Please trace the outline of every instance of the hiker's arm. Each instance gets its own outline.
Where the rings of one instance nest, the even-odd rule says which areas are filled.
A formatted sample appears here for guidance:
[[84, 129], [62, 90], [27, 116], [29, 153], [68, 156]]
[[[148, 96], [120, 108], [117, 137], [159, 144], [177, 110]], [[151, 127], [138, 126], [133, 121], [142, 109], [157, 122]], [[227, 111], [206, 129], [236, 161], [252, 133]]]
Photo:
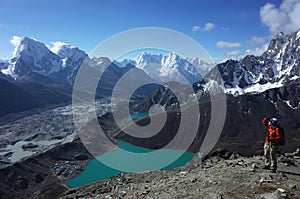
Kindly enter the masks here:
[[262, 123], [263, 125], [268, 126], [268, 120], [269, 120], [266, 116], [264, 119], [263, 117]]

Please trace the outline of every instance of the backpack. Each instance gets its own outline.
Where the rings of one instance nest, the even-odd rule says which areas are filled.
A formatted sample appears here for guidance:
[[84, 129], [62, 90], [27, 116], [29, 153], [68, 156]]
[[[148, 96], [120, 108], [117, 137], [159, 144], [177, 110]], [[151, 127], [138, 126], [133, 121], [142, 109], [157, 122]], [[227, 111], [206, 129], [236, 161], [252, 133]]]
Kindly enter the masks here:
[[279, 127], [281, 135], [281, 141], [280, 141], [277, 143], [276, 144], [277, 146], [281, 146], [285, 145], [285, 133], [283, 128], [281, 127]]

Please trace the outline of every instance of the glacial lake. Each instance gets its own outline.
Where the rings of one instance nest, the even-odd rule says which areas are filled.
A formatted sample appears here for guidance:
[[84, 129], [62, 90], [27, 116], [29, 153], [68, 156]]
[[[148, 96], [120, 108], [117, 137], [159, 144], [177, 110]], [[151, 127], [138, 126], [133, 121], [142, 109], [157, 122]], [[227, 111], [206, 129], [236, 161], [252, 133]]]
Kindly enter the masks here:
[[[119, 171], [121, 170], [111, 168], [105, 164], [98, 160], [111, 160], [117, 163], [122, 167], [123, 165], [127, 168], [131, 168], [133, 170], [138, 166], [138, 172], [153, 170], [157, 169], [157, 165], [158, 165], [167, 160], [174, 158], [175, 162], [170, 162], [170, 164], [166, 164], [167, 166], [162, 167], [161, 170], [167, 170], [173, 168], [179, 167], [184, 165], [192, 159], [194, 155], [193, 153], [176, 150], [152, 150], [139, 147], [123, 142], [118, 142], [119, 149], [114, 151], [108, 152], [90, 161], [84, 171], [80, 174], [67, 182], [67, 186], [71, 188], [79, 187], [88, 184], [106, 179], [121, 174], [125, 174], [129, 172]], [[147, 155], [155, 151], [155, 158], [143, 159], [138, 160], [130, 154], [136, 154], [142, 157], [147, 157]], [[175, 157], [179, 157], [178, 159]]]

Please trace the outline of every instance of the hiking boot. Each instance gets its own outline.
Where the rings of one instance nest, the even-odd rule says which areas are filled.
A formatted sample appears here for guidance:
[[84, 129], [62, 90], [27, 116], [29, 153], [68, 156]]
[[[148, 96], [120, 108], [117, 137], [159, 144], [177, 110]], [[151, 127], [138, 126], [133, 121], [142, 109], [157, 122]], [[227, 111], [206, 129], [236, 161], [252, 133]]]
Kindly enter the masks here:
[[270, 166], [265, 165], [262, 169], [270, 169]]

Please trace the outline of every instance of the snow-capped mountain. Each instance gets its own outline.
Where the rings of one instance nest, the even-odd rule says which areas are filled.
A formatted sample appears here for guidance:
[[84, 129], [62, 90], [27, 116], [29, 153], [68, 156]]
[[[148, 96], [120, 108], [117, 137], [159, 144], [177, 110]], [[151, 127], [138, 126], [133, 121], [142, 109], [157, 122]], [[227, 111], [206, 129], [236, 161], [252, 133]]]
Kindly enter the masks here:
[[150, 54], [151, 53], [142, 52], [138, 57], [133, 60], [129, 60], [127, 59], [122, 61], [120, 64], [124, 66], [128, 64], [134, 65], [138, 68], [143, 70], [150, 76], [160, 82], [164, 82], [177, 81], [183, 83], [187, 83], [186, 80], [190, 83], [193, 83], [200, 80], [202, 78], [201, 71], [187, 60], [172, 52], [164, 55]]
[[72, 65], [74, 63], [78, 63], [83, 61], [87, 56], [87, 54], [83, 51], [78, 48], [79, 47], [72, 46], [68, 44], [61, 42], [53, 42], [53, 47], [49, 49], [61, 58], [63, 62], [62, 65], [64, 68], [68, 66], [68, 65]]
[[2, 74], [9, 76], [16, 80], [21, 81], [32, 81], [32, 77], [41, 76], [56, 80], [63, 81], [70, 81], [74, 76], [80, 65], [87, 55], [84, 51], [70, 45], [60, 42], [55, 43], [51, 50], [43, 43], [33, 39], [27, 37], [19, 38], [19, 43], [16, 44], [14, 53], [13, 57], [6, 67], [0, 67]]
[[[278, 88], [283, 86], [288, 82], [300, 78], [300, 30], [292, 34], [288, 35], [280, 33], [273, 38], [265, 52], [260, 56], [249, 55], [238, 61], [234, 60], [229, 60], [223, 63], [219, 64], [206, 75], [207, 78], [211, 78], [216, 80], [224, 87], [224, 91], [229, 94], [240, 95], [246, 93], [260, 93], [272, 88]], [[221, 78], [215, 79], [216, 75], [219, 71]]]
[[40, 81], [40, 78], [46, 77], [52, 81], [65, 82], [72, 84], [79, 68], [83, 61], [92, 67], [98, 67], [107, 63], [116, 65], [122, 68], [128, 65], [134, 66], [145, 71], [150, 76], [160, 82], [164, 82], [177, 81], [183, 83], [193, 83], [199, 81], [212, 65], [205, 62], [197, 58], [189, 59], [185, 59], [174, 53], [169, 53], [164, 55], [160, 55], [145, 53], [141, 53], [135, 60], [124, 60], [120, 62], [112, 61], [108, 58], [101, 57], [99, 58], [94, 57], [90, 58], [85, 52], [74, 46], [61, 42], [52, 42], [52, 46], [47, 46], [42, 42], [26, 37], [20, 38], [18, 37], [14, 43], [15, 47], [13, 58], [7, 63], [1, 62], [0, 65], [1, 77], [6, 75], [6, 76], [19, 81]]
[[204, 75], [205, 83], [202, 82], [200, 87], [206, 89], [216, 86], [221, 87], [226, 93], [236, 95], [241, 95], [245, 93], [259, 93], [272, 88], [281, 88], [286, 82], [295, 80], [300, 77], [300, 39], [300, 30], [292, 34], [288, 35], [280, 33], [273, 38], [269, 45], [268, 49], [260, 56], [249, 55], [240, 60], [230, 60], [219, 64], [208, 72], [212, 65], [198, 58], [183, 58], [173, 52], [163, 55], [159, 54], [141, 53], [135, 60], [124, 60], [120, 62], [112, 61], [108, 58], [104, 57], [100, 58], [89, 58], [85, 52], [76, 47], [60, 42], [55, 42], [51, 48], [36, 40], [24, 36], [16, 45], [14, 55], [10, 62], [2, 61], [0, 63], [1, 78], [6, 75], [17, 80], [26, 80], [38, 76], [46, 77], [54, 81], [72, 83], [81, 64], [84, 60], [92, 67], [96, 67], [101, 68], [101, 65], [111, 64], [123, 67], [113, 67], [117, 70], [122, 70], [116, 74], [124, 74], [123, 68], [128, 65], [137, 67], [145, 72], [151, 77], [161, 82], [177, 81], [182, 83], [186, 83], [186, 79], [189, 83], [199, 82]]
[[23, 37], [20, 41], [18, 45], [16, 45], [14, 55], [7, 69], [2, 69], [1, 72], [14, 78], [15, 79], [26, 79], [32, 72], [37, 73], [46, 76], [59, 71], [61, 68], [62, 63], [60, 58], [48, 49], [45, 44], [35, 40], [27, 37]]
[[62, 62], [61, 69], [57, 74], [55, 74], [51, 75], [51, 78], [57, 80], [57, 79], [61, 81], [69, 81], [70, 84], [74, 79], [80, 66], [85, 59], [86, 59], [88, 55], [77, 47], [61, 42], [53, 42], [53, 47], [49, 49], [58, 56], [59, 56]]
[[192, 58], [186, 58], [186, 60], [199, 70], [203, 77], [204, 76], [215, 66], [215, 64], [210, 61], [212, 60], [207, 61], [203, 61], [205, 60], [198, 58], [200, 57], [196, 57]]
[[[208, 74], [204, 76], [202, 80], [192, 85], [197, 95], [198, 99], [205, 99], [208, 93], [213, 96], [216, 93], [224, 92], [230, 96], [233, 95], [234, 97], [245, 96], [249, 96], [253, 94], [258, 94], [262, 96], [264, 100], [268, 101], [275, 105], [278, 102], [283, 103], [291, 109], [300, 109], [300, 88], [299, 84], [300, 80], [300, 30], [291, 34], [287, 35], [280, 33], [273, 38], [265, 52], [260, 56], [249, 55], [240, 60], [229, 60], [223, 63], [216, 65]], [[166, 91], [165, 87], [162, 86], [144, 101], [144, 105], [141, 107], [150, 107], [154, 104], [159, 103], [167, 108], [177, 107], [176, 100], [172, 93]]]

